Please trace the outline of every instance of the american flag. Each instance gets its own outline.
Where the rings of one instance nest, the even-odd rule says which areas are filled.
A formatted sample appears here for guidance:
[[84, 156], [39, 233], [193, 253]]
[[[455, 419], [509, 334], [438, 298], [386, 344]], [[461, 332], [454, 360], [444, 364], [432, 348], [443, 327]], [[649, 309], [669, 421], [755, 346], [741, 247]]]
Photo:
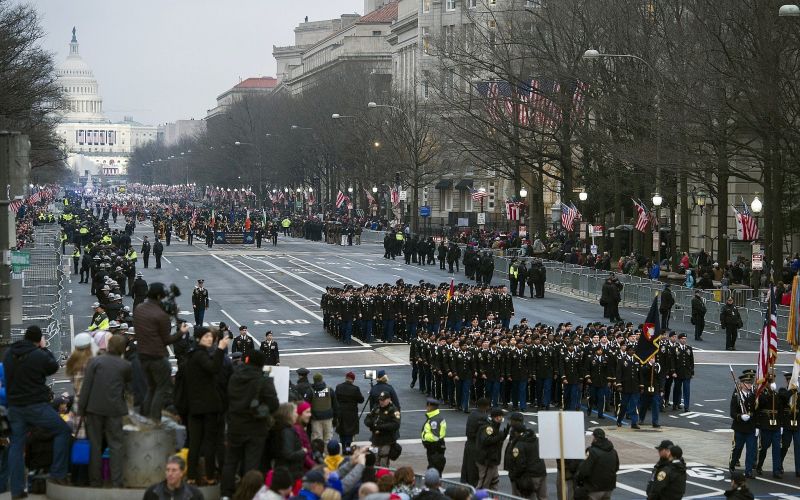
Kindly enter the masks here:
[[770, 286], [769, 298], [760, 340], [759, 347], [756, 375], [756, 384], [758, 385], [756, 393], [756, 399], [769, 383], [768, 376], [770, 368], [774, 366], [777, 358], [778, 339], [777, 334], [777, 312], [775, 292], [774, 286]]
[[24, 203], [23, 200], [19, 199], [14, 199], [16, 200], [11, 201], [9, 205], [9, 210], [14, 213], [16, 214]]
[[36, 192], [29, 197], [28, 201], [32, 204], [38, 203], [41, 199], [41, 192]]
[[516, 221], [520, 219], [520, 212], [519, 208], [522, 203], [510, 201], [512, 200], [508, 200], [505, 202], [507, 219]]
[[313, 192], [309, 192], [308, 195], [308, 204], [309, 206], [314, 205], [316, 200]]
[[636, 229], [641, 232], [645, 232], [650, 221], [649, 213], [646, 207], [643, 202], [632, 199], [636, 210], [638, 214], [637, 219], [635, 226]]
[[392, 188], [391, 193], [391, 202], [393, 207], [396, 207], [400, 205], [399, 189], [395, 188]]
[[376, 203], [375, 199], [369, 191], [368, 189], [364, 188], [364, 190], [369, 206], [376, 205]]
[[574, 228], [574, 222], [576, 219], [578, 214], [577, 209], [572, 206], [567, 205], [562, 202], [561, 205], [561, 211], [562, 209], [561, 218], [562, 224], [567, 231], [572, 232]]
[[759, 237], [759, 230], [755, 218], [750, 211], [746, 203], [743, 200], [742, 205], [742, 210], [740, 211], [733, 207], [735, 213], [737, 228], [737, 237], [739, 240], [748, 241], [757, 240]]
[[[513, 117], [515, 122], [523, 126], [535, 125], [542, 127], [557, 128], [563, 121], [564, 110], [556, 98], [561, 92], [562, 82], [545, 78], [533, 78], [515, 85], [504, 81], [478, 82], [477, 89], [479, 94], [486, 97], [486, 106], [489, 116], [495, 121], [500, 121], [504, 116]], [[585, 98], [589, 88], [587, 83], [571, 79], [565, 92], [571, 96], [571, 109], [569, 113], [573, 121], [580, 118], [583, 113]]]
[[340, 190], [337, 195], [336, 202], [335, 204], [337, 208], [340, 208], [347, 200], [347, 196]]
[[476, 201], [480, 201], [488, 197], [488, 193], [484, 190], [473, 189], [472, 188], [471, 193], [472, 200]]

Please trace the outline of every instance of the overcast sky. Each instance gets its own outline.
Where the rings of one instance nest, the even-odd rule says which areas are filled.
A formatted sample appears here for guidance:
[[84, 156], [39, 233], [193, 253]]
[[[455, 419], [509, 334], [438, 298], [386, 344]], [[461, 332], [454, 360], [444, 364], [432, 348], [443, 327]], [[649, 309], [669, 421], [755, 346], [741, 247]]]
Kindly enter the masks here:
[[81, 55], [91, 67], [99, 84], [107, 117], [117, 121], [127, 114], [146, 124], [158, 124], [179, 119], [203, 118], [207, 110], [215, 106], [217, 96], [243, 79], [252, 76], [275, 76], [276, 66], [272, 53], [272, 45], [293, 45], [293, 29], [308, 15], [310, 21], [335, 18], [344, 13], [362, 13], [364, 0], [31, 0], [39, 12], [46, 36], [42, 42], [45, 49], [54, 53], [59, 63], [67, 57], [72, 27], [76, 26]]

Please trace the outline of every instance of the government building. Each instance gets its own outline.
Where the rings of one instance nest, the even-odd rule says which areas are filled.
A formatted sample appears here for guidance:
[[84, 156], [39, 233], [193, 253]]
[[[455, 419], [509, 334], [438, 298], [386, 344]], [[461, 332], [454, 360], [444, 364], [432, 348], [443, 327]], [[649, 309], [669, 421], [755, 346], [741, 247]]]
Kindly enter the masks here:
[[91, 68], [80, 55], [76, 32], [73, 28], [68, 58], [57, 68], [58, 85], [62, 88], [66, 103], [65, 107], [60, 114], [61, 121], [57, 128], [57, 135], [63, 140], [69, 168], [80, 177], [84, 177], [88, 174], [95, 178], [112, 178], [126, 175], [129, 157], [134, 149], [159, 138], [159, 128], [155, 126], [143, 125], [134, 121], [132, 117], [127, 117], [121, 122], [113, 122], [107, 119], [103, 112], [103, 101], [99, 91], [99, 86]]

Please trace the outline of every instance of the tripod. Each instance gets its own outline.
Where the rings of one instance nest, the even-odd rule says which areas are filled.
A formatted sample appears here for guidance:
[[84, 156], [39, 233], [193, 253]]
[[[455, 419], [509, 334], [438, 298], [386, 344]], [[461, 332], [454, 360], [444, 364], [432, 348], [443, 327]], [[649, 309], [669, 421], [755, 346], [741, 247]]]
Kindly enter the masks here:
[[369, 379], [370, 383], [370, 396], [367, 397], [365, 401], [359, 414], [359, 421], [360, 421], [367, 406], [370, 402], [370, 399], [374, 381], [375, 380], [371, 378]]

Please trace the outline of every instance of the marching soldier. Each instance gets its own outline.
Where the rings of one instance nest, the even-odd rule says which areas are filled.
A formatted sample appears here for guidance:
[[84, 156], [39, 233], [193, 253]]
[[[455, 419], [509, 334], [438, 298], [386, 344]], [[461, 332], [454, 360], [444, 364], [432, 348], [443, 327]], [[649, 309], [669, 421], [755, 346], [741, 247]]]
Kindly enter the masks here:
[[265, 356], [266, 360], [265, 365], [270, 366], [280, 366], [280, 361], [278, 343], [274, 339], [272, 331], [267, 331], [265, 337], [265, 341], [261, 342], [259, 349]]
[[682, 397], [684, 413], [688, 412], [690, 404], [691, 380], [694, 375], [694, 359], [692, 347], [686, 344], [686, 334], [681, 332], [678, 336], [678, 344], [675, 348], [674, 360], [675, 360], [674, 370], [672, 376], [676, 382], [673, 391], [673, 410], [678, 410], [680, 406], [679, 403]]
[[241, 352], [243, 357], [246, 358], [250, 352], [252, 352], [255, 348], [254, 341], [248, 334], [248, 327], [243, 325], [239, 327], [240, 335], [233, 340], [232, 345], [232, 353]]
[[677, 345], [677, 332], [671, 330], [666, 337], [662, 337], [660, 341], [659, 351], [656, 355], [656, 362], [660, 365], [661, 369], [663, 392], [663, 397], [661, 403], [661, 410], [665, 410], [669, 408], [669, 401], [674, 379], [671, 374], [674, 372], [675, 358], [675, 348]]
[[604, 417], [606, 393], [606, 389], [609, 382], [609, 366], [608, 359], [601, 344], [598, 344], [593, 355], [588, 357], [587, 362], [585, 379], [589, 387], [589, 403], [587, 409], [587, 415], [591, 415], [592, 408], [595, 408], [600, 419]]
[[653, 357], [640, 369], [640, 385], [643, 389], [641, 400], [639, 419], [643, 422], [647, 414], [648, 410], [652, 410], [652, 424], [653, 428], [660, 428], [659, 421], [659, 411], [661, 407], [661, 378], [660, 374], [661, 368]]
[[426, 420], [423, 426], [421, 434], [422, 443], [426, 451], [426, 455], [428, 463], [426, 469], [433, 468], [437, 469], [441, 475], [446, 464], [445, 452], [446, 448], [445, 441], [447, 426], [446, 422], [439, 410], [439, 401], [433, 398], [428, 398], [426, 408]]
[[772, 477], [782, 479], [780, 448], [781, 438], [781, 424], [780, 417], [783, 412], [782, 404], [783, 400], [777, 392], [777, 387], [774, 381], [774, 374], [770, 373], [766, 376], [768, 384], [762, 391], [758, 398], [756, 417], [756, 427], [759, 431], [759, 451], [756, 472], [760, 475], [764, 474], [762, 469], [768, 450], [772, 447]]
[[400, 426], [401, 413], [392, 403], [392, 396], [387, 392], [381, 392], [378, 396], [378, 405], [373, 408], [365, 419], [365, 425], [372, 431], [371, 442], [373, 446], [378, 448], [376, 460], [376, 465], [388, 467], [390, 460], [390, 452], [392, 448], [397, 446], [397, 437]]
[[198, 279], [197, 284], [192, 293], [192, 303], [196, 326], [202, 326], [203, 324], [205, 311], [209, 306], [209, 298], [207, 289], [204, 288], [204, 279]]
[[624, 416], [627, 413], [631, 421], [631, 429], [641, 429], [638, 425], [638, 412], [640, 391], [642, 387], [640, 383], [640, 363], [632, 357], [633, 350], [633, 346], [627, 346], [627, 352], [623, 351], [620, 361], [617, 366], [616, 385], [617, 389], [622, 393], [622, 398], [617, 413], [617, 427], [621, 427]]
[[584, 362], [581, 355], [577, 352], [576, 347], [577, 341], [567, 343], [567, 350], [565, 355], [561, 362], [561, 367], [559, 371], [561, 375], [561, 382], [563, 386], [563, 406], [565, 410], [575, 410], [580, 411], [580, 393], [581, 383], [584, 377]]
[[732, 474], [743, 450], [746, 445], [745, 466], [745, 477], [753, 478], [753, 469], [755, 465], [757, 453], [756, 446], [756, 431], [754, 415], [755, 415], [755, 395], [752, 391], [753, 376], [748, 372], [739, 377], [740, 382], [732, 395], [730, 403], [730, 416], [732, 420], [731, 428], [734, 432], [734, 442], [729, 463], [729, 470]]
[[[782, 423], [781, 456], [782, 464], [789, 450], [790, 446], [794, 445], [794, 453], [795, 473], [796, 477], [800, 477], [800, 427], [798, 427], [798, 404], [797, 388], [790, 383], [792, 372], [784, 372], [788, 388], [781, 388], [778, 393], [782, 398], [782, 408], [781, 417]], [[783, 465], [780, 470], [784, 470]]]

